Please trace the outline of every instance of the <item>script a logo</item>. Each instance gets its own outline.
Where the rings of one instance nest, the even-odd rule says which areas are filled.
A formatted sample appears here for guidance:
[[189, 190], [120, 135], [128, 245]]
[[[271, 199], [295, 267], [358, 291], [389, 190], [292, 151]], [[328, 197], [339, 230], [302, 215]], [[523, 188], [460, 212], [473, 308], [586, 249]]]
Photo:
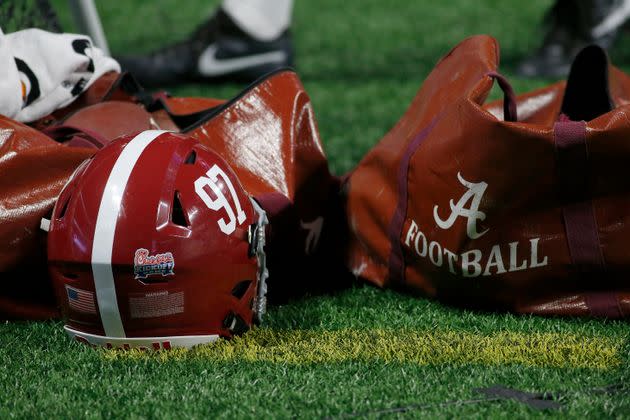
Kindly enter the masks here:
[[[433, 213], [436, 224], [443, 229], [448, 229], [452, 227], [458, 217], [463, 217], [467, 219], [467, 234], [470, 239], [476, 239], [488, 232], [488, 229], [478, 233], [477, 226], [477, 221], [483, 221], [486, 217], [485, 213], [479, 210], [479, 206], [488, 184], [484, 182], [474, 183], [466, 181], [458, 171], [457, 176], [461, 184], [468, 189], [455, 205], [452, 199], [450, 201], [451, 214], [447, 219], [442, 220], [438, 213], [438, 205], [434, 206]], [[465, 207], [468, 202], [470, 202], [470, 208]]]

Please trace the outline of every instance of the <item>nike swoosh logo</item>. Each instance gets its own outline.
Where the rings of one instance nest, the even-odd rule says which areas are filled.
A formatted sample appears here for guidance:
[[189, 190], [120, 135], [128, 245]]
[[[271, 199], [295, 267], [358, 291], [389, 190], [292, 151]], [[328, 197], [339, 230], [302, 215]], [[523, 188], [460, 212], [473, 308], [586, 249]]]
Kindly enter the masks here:
[[287, 58], [287, 53], [280, 50], [234, 58], [216, 59], [216, 53], [219, 47], [215, 44], [212, 44], [203, 51], [198, 60], [198, 70], [201, 75], [206, 76], [219, 76], [235, 72], [241, 70], [261, 65], [286, 62]]

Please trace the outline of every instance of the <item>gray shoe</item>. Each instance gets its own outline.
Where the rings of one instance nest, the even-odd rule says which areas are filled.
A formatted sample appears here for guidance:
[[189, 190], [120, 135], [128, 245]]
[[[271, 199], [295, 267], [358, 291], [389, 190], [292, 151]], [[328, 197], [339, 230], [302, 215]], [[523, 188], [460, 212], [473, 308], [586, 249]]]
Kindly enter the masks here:
[[532, 55], [520, 63], [516, 70], [517, 74], [526, 77], [567, 77], [571, 64], [578, 52], [588, 45], [594, 44], [606, 49], [610, 48], [616, 39], [619, 31], [630, 16], [630, 0], [558, 0], [548, 14], [546, 20], [550, 25], [549, 30], [541, 47]]
[[293, 65], [293, 50], [291, 34], [288, 30], [276, 39], [269, 42], [262, 42], [252, 38], [238, 27], [224, 11], [220, 9], [209, 20], [204, 23], [186, 40], [173, 44], [147, 55], [114, 57], [119, 61], [123, 70], [132, 73], [142, 86], [157, 87], [188, 82], [207, 82], [214, 83], [227, 81], [250, 82], [272, 71]]

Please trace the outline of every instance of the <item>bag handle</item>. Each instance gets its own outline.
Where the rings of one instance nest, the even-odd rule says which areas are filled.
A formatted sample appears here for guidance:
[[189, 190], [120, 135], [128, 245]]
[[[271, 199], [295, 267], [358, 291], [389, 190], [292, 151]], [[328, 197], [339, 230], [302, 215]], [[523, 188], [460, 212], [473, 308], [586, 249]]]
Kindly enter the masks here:
[[98, 149], [100, 149], [110, 141], [100, 134], [94, 131], [70, 125], [58, 125], [42, 130], [43, 134], [44, 134], [56, 141], [70, 147], [88, 147]]
[[514, 91], [509, 82], [503, 75], [495, 71], [491, 71], [486, 74], [487, 76], [492, 78], [497, 81], [499, 86], [504, 94], [504, 100], [503, 104], [504, 112], [504, 121], [513, 122], [517, 122], [517, 114], [516, 97]]

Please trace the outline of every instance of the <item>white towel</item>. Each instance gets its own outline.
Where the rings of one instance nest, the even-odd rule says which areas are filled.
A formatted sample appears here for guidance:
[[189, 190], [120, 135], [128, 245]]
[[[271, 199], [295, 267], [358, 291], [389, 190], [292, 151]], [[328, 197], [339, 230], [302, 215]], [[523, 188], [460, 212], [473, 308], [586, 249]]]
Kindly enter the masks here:
[[36, 29], [27, 29], [4, 35], [0, 29], [0, 114], [7, 116], [21, 122], [31, 122], [71, 103], [96, 80], [104, 74], [110, 71], [120, 72], [120, 65], [113, 59], [105, 55], [100, 49], [93, 46], [90, 38], [84, 35], [74, 34], [58, 34]]

